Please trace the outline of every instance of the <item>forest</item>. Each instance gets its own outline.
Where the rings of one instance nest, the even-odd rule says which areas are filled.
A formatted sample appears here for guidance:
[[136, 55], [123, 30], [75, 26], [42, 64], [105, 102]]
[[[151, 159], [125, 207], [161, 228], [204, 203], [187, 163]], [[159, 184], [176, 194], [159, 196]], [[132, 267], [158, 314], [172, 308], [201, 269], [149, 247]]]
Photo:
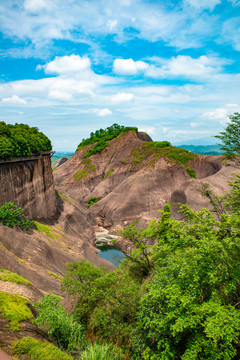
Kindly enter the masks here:
[[7, 124], [4, 122], [0, 122], [0, 160], [10, 160], [14, 157], [22, 157], [40, 153], [46, 151], [52, 151], [52, 146], [51, 142], [48, 137], [41, 132], [35, 127], [30, 127], [25, 124], [14, 124], [16, 125]]

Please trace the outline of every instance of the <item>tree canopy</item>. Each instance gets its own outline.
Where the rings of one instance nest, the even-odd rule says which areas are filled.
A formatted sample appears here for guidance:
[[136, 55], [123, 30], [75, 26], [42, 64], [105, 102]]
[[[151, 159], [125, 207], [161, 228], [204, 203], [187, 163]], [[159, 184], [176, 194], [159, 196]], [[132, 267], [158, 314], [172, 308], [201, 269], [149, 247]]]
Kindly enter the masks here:
[[28, 156], [34, 154], [38, 154], [45, 151], [51, 151], [52, 147], [51, 142], [48, 137], [41, 132], [35, 127], [30, 127], [25, 124], [14, 124], [16, 125], [7, 124], [4, 122], [0, 122], [0, 160], [9, 160], [15, 157], [19, 157]]
[[222, 143], [221, 149], [228, 155], [240, 154], [240, 114], [238, 113], [234, 113], [233, 115], [229, 115], [230, 122], [229, 122], [227, 127], [226, 127], [225, 131], [221, 132], [219, 133], [221, 134], [214, 136], [217, 138], [221, 140], [223, 144]]
[[97, 130], [93, 133], [93, 132], [90, 133], [90, 137], [86, 139], [83, 139], [81, 143], [78, 146], [77, 150], [89, 145], [96, 144], [91, 148], [89, 149], [85, 155], [85, 157], [89, 157], [93, 154], [97, 153], [101, 151], [107, 146], [109, 141], [115, 138], [121, 134], [121, 133], [133, 130], [137, 131], [139, 129], [136, 127], [125, 127], [121, 125], [119, 125], [115, 123], [111, 126], [106, 128], [105, 130], [101, 129]]

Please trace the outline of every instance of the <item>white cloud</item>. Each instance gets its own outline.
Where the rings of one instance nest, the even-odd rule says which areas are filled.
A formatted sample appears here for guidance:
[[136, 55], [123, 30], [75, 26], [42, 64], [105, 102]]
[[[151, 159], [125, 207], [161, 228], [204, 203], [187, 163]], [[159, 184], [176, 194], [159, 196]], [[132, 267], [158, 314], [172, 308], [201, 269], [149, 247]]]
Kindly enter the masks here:
[[202, 9], [208, 8], [212, 10], [216, 5], [221, 3], [221, 0], [189, 0], [185, 0], [185, 3], [187, 3], [191, 5], [191, 6], [195, 8]]
[[236, 50], [240, 51], [240, 16], [236, 16], [225, 21], [223, 25], [221, 37], [219, 41], [220, 42], [227, 42], [231, 44]]
[[141, 132], [146, 132], [148, 134], [154, 134], [154, 133], [156, 129], [153, 127], [147, 127], [143, 128], [139, 128], [138, 131]]
[[50, 6], [49, 6], [51, 1], [49, 0], [48, 1], [44, 0], [25, 0], [24, 3], [24, 7], [27, 11], [35, 13], [40, 11], [44, 9], [50, 8]]
[[116, 104], [120, 103], [129, 102], [133, 100], [134, 98], [134, 94], [130, 93], [117, 93], [117, 94], [112, 96], [111, 99], [112, 102]]
[[107, 108], [103, 108], [105, 109], [101, 109], [97, 111], [98, 116], [103, 117], [110, 115], [112, 115], [112, 111]]
[[50, 98], [66, 101], [70, 101], [68, 100], [72, 99], [72, 95], [64, 91], [58, 90], [51, 90], [50, 89], [48, 97], [49, 96]]
[[190, 78], [194, 78], [196, 77], [200, 78], [208, 76], [211, 74], [220, 70], [220, 62], [216, 59], [210, 58], [204, 55], [196, 59], [189, 56], [179, 55], [177, 57], [173, 57], [167, 61], [163, 66], [159, 67], [152, 65], [146, 70], [146, 75], [150, 77], [159, 77], [178, 76], [182, 76]]
[[108, 20], [107, 24], [107, 28], [112, 32], [112, 31], [116, 30], [118, 22], [116, 19], [114, 20]]
[[210, 120], [220, 120], [218, 121], [226, 120], [227, 118], [227, 110], [224, 108], [219, 108], [213, 111], [209, 111], [204, 113], [203, 116], [204, 117]]
[[145, 62], [141, 61], [135, 61], [131, 58], [129, 59], [116, 59], [114, 60], [113, 69], [115, 73], [122, 75], [135, 75], [139, 72], [142, 72], [147, 69], [149, 65]]
[[11, 97], [3, 98], [2, 99], [2, 103], [6, 103], [12, 105], [25, 105], [28, 103], [23, 99], [21, 98], [17, 95], [12, 95]]
[[90, 60], [86, 57], [81, 57], [78, 55], [71, 55], [69, 56], [57, 57], [56, 56], [54, 60], [50, 62], [45, 65], [39, 65], [37, 66], [37, 70], [44, 69], [45, 73], [50, 74], [66, 74], [84, 71], [90, 69]]

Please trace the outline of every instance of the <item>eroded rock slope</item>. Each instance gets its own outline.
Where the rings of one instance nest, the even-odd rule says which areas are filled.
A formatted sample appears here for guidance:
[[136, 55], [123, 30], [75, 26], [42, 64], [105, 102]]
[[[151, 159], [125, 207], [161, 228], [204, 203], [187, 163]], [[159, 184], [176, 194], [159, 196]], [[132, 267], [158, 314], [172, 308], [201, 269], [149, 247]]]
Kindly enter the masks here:
[[86, 206], [90, 197], [96, 197], [98, 201], [90, 207], [91, 213], [95, 215], [99, 223], [105, 227], [113, 227], [131, 222], [140, 217], [142, 225], [153, 218], [159, 217], [158, 209], [162, 209], [166, 203], [179, 201], [183, 203], [187, 203], [196, 210], [204, 206], [208, 206], [208, 201], [200, 195], [201, 182], [209, 182], [215, 192], [220, 194], [228, 191], [228, 181], [238, 170], [231, 165], [227, 167], [222, 164], [223, 156], [210, 156], [193, 154], [182, 149], [172, 147], [162, 149], [147, 136], [136, 131], [129, 131], [110, 141], [107, 147], [100, 152], [89, 157], [84, 157], [89, 147], [81, 148], [64, 164], [54, 171], [54, 177], [59, 191], [77, 200]]

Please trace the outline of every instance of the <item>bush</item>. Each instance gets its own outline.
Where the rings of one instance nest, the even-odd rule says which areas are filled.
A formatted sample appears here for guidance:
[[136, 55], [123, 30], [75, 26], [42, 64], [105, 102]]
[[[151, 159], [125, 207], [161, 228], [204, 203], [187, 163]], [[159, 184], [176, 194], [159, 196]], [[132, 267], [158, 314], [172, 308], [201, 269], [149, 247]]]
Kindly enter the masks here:
[[85, 332], [83, 326], [79, 323], [75, 321], [73, 316], [67, 313], [61, 305], [60, 302], [61, 298], [60, 297], [50, 293], [42, 300], [35, 304], [34, 305], [38, 313], [37, 317], [34, 321], [35, 324], [43, 326], [45, 328], [49, 335], [51, 335], [58, 345], [62, 347], [70, 352], [75, 351], [79, 351], [83, 346], [85, 342]]
[[99, 201], [98, 200], [96, 197], [91, 197], [88, 199], [88, 203], [86, 207], [88, 208], [95, 203]]
[[14, 203], [9, 202], [0, 207], [0, 223], [13, 229], [14, 225], [19, 225], [22, 230], [26, 230], [27, 231], [30, 229], [32, 222], [25, 217], [21, 209], [17, 207]]
[[105, 341], [110, 342], [116, 342], [121, 345], [128, 346], [130, 342], [130, 335], [133, 329], [133, 325], [135, 322], [135, 316], [139, 300], [139, 284], [131, 278], [127, 273], [125, 274], [119, 270], [107, 273], [105, 269], [101, 267], [97, 268], [92, 264], [82, 260], [78, 262], [68, 264], [66, 274], [62, 282], [62, 290], [66, 290], [69, 295], [76, 295], [77, 303], [74, 314], [79, 321], [86, 326], [87, 332], [99, 337]]
[[12, 272], [5, 269], [0, 269], [0, 281], [8, 281], [13, 283], [20, 284], [31, 285], [31, 282], [30, 282], [22, 277], [16, 274], [17, 273], [12, 273]]
[[123, 357], [120, 350], [116, 348], [112, 345], [111, 344], [107, 344], [101, 345], [97, 343], [92, 344], [94, 345], [89, 345], [85, 351], [81, 353], [79, 360], [119, 360], [123, 359]]
[[16, 354], [24, 354], [28, 356], [28, 359], [37, 360], [73, 360], [73, 358], [67, 354], [63, 352], [53, 345], [49, 343], [45, 342], [39, 341], [31, 337], [26, 337], [14, 343], [13, 344], [13, 350], [14, 350]]
[[33, 316], [30, 310], [27, 305], [28, 301], [28, 300], [22, 297], [17, 295], [0, 292], [0, 310], [1, 316], [10, 322], [10, 328], [14, 331], [19, 331], [21, 328], [20, 323], [23, 321], [30, 320], [34, 317]]

